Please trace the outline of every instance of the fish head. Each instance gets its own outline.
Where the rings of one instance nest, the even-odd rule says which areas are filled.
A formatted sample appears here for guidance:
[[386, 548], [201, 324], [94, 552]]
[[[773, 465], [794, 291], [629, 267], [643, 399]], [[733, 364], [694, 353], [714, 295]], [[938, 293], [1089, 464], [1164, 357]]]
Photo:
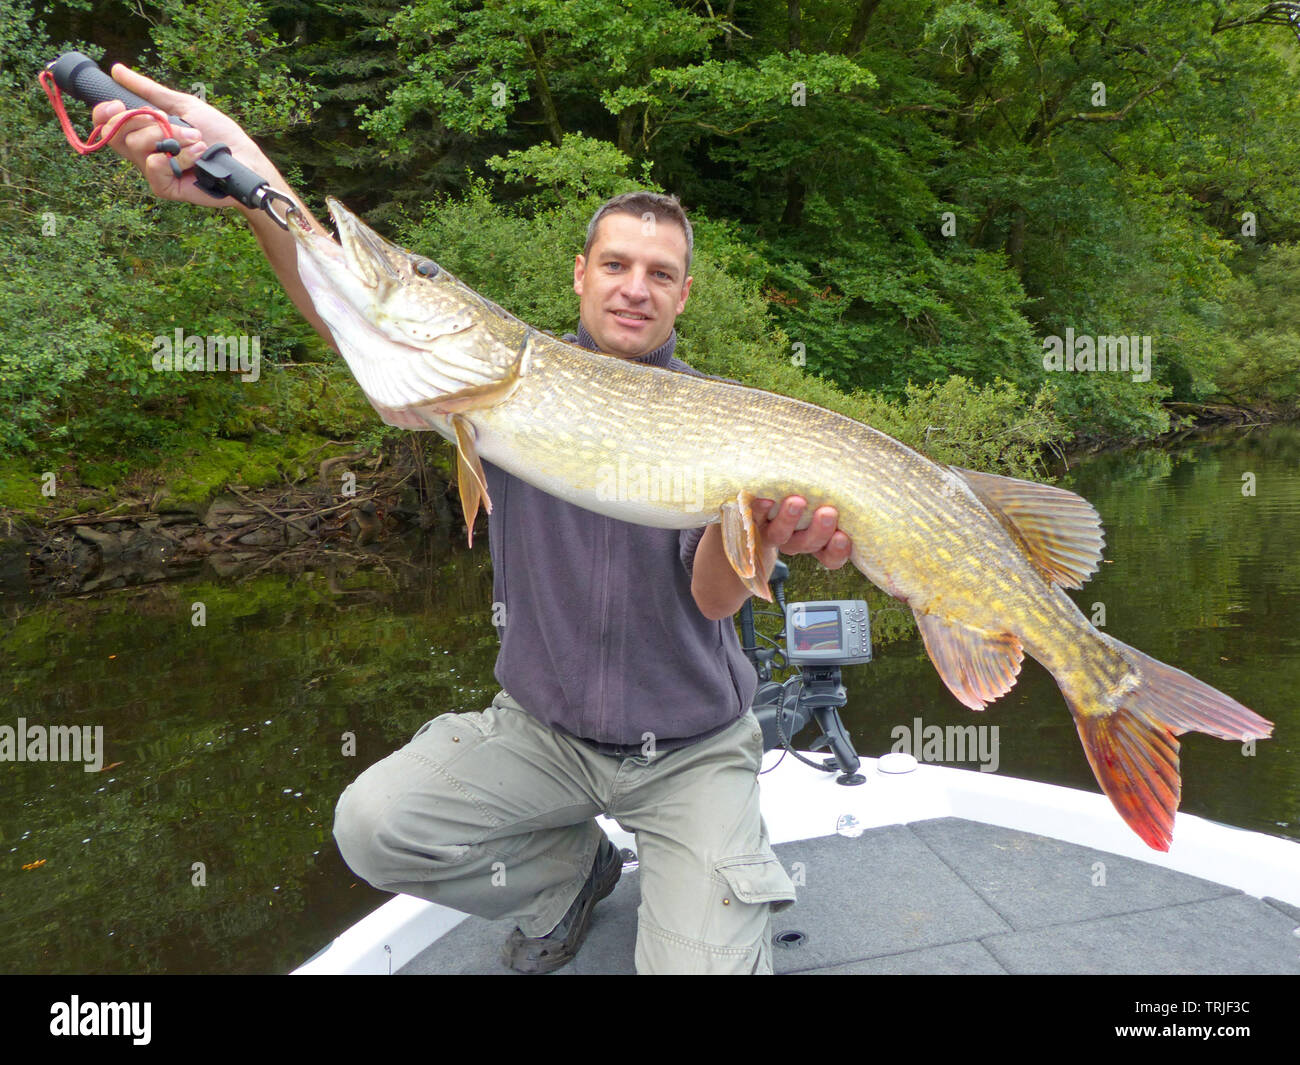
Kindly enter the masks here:
[[363, 391], [387, 423], [406, 428], [447, 429], [441, 417], [428, 418], [442, 397], [480, 390], [492, 396], [494, 386], [516, 378], [519, 370], [518, 336], [522, 325], [427, 257], [411, 252], [381, 236], [331, 196], [327, 202], [339, 239], [300, 225], [290, 225], [296, 244], [299, 277]]
[[474, 325], [474, 317], [459, 280], [426, 257], [410, 252], [381, 236], [331, 196], [326, 200], [338, 233], [338, 241], [301, 227], [291, 227], [298, 242], [300, 265], [305, 257], [313, 268], [303, 280], [315, 303], [319, 292], [331, 303], [343, 303], [353, 316], [363, 320], [368, 330], [378, 332], [395, 343], [421, 346], [440, 337], [462, 332]]

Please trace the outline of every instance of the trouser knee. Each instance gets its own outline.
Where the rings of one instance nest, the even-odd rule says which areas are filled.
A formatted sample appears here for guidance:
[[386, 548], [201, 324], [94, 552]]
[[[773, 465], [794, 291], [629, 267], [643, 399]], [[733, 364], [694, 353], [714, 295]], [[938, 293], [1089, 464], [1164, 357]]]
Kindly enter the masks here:
[[343, 792], [335, 806], [334, 837], [340, 853], [350, 870], [380, 890], [396, 890], [395, 885], [437, 878], [441, 866], [457, 866], [465, 860], [469, 847], [461, 845], [442, 845], [430, 837], [428, 816], [418, 816], [420, 832], [414, 830], [408, 796], [394, 789], [391, 782], [392, 774], [385, 771], [381, 762], [367, 770]]
[[359, 780], [348, 787], [339, 798], [335, 810], [333, 833], [339, 852], [347, 866], [358, 876], [375, 886], [379, 875], [380, 857], [378, 843], [383, 808], [358, 787]]

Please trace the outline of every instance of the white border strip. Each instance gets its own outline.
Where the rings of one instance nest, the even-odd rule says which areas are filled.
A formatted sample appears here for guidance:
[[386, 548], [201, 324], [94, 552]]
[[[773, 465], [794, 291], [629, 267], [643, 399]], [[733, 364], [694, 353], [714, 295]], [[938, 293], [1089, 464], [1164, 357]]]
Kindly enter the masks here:
[[463, 921], [468, 915], [441, 905], [406, 895], [397, 895], [337, 937], [331, 943], [294, 971], [291, 975], [392, 975], [424, 949]]

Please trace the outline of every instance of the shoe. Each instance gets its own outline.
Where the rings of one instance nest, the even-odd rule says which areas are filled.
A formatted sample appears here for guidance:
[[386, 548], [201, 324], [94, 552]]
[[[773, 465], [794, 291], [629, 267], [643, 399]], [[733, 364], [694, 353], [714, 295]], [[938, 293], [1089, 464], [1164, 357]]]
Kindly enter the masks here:
[[507, 939], [502, 951], [503, 962], [510, 969], [525, 973], [548, 973], [560, 968], [573, 960], [586, 937], [595, 904], [612, 892], [622, 872], [623, 854], [606, 836], [599, 847], [591, 872], [579, 893], [556, 927], [545, 936], [534, 938], [525, 937], [517, 927]]

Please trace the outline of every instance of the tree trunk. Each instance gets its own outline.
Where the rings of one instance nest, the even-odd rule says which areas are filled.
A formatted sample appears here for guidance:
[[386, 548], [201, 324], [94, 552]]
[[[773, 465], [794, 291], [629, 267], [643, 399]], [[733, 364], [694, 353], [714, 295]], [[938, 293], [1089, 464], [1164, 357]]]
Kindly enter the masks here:
[[791, 163], [786, 170], [786, 201], [781, 221], [782, 226], [797, 227], [802, 224], [802, 215], [806, 190], [798, 172], [798, 164]]
[[1018, 276], [1023, 279], [1024, 273], [1024, 247], [1027, 223], [1027, 213], [1023, 207], [1017, 206], [1014, 211], [1011, 224], [1006, 243], [1006, 250], [1009, 261]]
[[526, 46], [536, 74], [538, 97], [542, 107], [544, 120], [548, 135], [553, 145], [559, 148], [563, 138], [563, 130], [542, 62], [534, 46], [533, 40], [521, 34], [520, 39]]
[[871, 19], [882, 0], [861, 0], [847, 35], [843, 51], [845, 55], [851, 58], [857, 54], [863, 46]]

